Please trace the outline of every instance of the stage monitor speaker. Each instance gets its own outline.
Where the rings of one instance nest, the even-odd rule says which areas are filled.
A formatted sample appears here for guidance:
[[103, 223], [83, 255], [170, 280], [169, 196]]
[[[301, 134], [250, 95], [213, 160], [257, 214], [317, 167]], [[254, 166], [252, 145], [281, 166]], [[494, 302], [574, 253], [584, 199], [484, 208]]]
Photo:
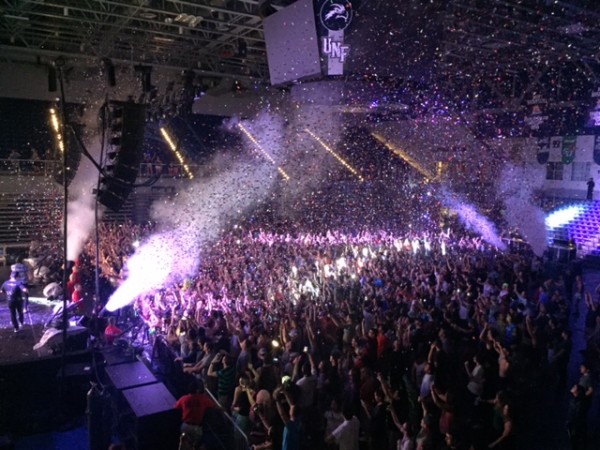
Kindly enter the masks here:
[[135, 419], [131, 424], [133, 429], [129, 432], [136, 437], [137, 445], [137, 450], [176, 449], [178, 444], [179, 437], [180, 415], [179, 411], [174, 409], [176, 400], [163, 383], [155, 383], [147, 385], [123, 390], [122, 394]]
[[125, 363], [106, 367], [106, 372], [111, 381], [116, 389], [125, 389], [153, 383], [158, 381], [149, 369], [140, 361], [135, 361], [137, 362]]
[[129, 347], [128, 348], [118, 345], [113, 345], [109, 347], [102, 350], [102, 355], [105, 362], [107, 366], [111, 366], [126, 363], [132, 363], [137, 361], [133, 348]]

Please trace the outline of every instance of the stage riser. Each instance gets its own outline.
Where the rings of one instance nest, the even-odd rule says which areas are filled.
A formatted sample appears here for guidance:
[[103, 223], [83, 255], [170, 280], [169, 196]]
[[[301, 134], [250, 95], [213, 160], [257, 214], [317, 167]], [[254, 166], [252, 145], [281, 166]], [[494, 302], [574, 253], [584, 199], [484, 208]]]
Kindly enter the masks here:
[[[0, 428], [6, 429], [15, 434], [28, 435], [52, 430], [85, 413], [85, 407], [86, 393], [90, 386], [91, 370], [67, 373], [65, 377], [61, 378], [61, 370], [62, 358], [57, 356], [11, 365], [0, 366]], [[92, 353], [87, 351], [66, 357], [66, 368], [72, 365], [91, 367]]]

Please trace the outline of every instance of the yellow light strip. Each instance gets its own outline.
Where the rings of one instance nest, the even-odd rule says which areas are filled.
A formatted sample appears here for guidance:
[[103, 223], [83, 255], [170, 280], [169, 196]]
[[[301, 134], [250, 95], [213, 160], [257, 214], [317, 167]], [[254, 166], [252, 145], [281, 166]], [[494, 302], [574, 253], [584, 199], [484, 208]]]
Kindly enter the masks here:
[[426, 178], [426, 181], [430, 181], [436, 178], [434, 174], [425, 168], [404, 151], [398, 147], [389, 142], [380, 135], [376, 133], [371, 133], [374, 138], [388, 148], [393, 153], [399, 157], [420, 173]]
[[359, 174], [357, 170], [352, 167], [352, 166], [333, 150], [329, 146], [310, 130], [311, 129], [306, 128], [305, 131], [311, 135], [323, 148], [331, 154], [345, 167], [362, 182], [364, 181], [364, 178]]
[[188, 165], [181, 154], [178, 150], [177, 147], [170, 136], [165, 128], [161, 126], [160, 130], [161, 134], [177, 158], [179, 162], [183, 167], [186, 174], [189, 179], [193, 179], [194, 177]]
[[50, 119], [52, 127], [54, 130], [58, 146], [61, 154], [64, 154], [64, 144], [62, 135], [61, 130], [61, 125], [56, 111], [54, 108], [50, 108], [49, 113], [50, 111]]
[[249, 131], [245, 126], [238, 122], [238, 126], [240, 129], [256, 147], [263, 155], [266, 159], [270, 161], [274, 165], [276, 165], [278, 172], [281, 174], [285, 181], [289, 181], [290, 177], [281, 166], [277, 166], [277, 165], [277, 164], [270, 154], [265, 150]]

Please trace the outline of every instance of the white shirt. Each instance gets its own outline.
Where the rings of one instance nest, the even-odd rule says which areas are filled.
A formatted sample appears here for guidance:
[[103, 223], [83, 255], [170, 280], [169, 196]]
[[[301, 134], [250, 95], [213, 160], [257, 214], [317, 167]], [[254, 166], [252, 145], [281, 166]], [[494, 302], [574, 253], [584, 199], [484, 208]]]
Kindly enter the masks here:
[[398, 439], [397, 442], [397, 450], [414, 450], [414, 443], [412, 439], [406, 436], [405, 435], [402, 439]]
[[420, 392], [419, 394], [422, 399], [430, 395], [431, 393], [431, 386], [434, 382], [434, 378], [433, 374], [430, 374], [426, 373], [423, 377], [420, 388]]
[[325, 430], [325, 435], [326, 437], [333, 433], [334, 430], [338, 427], [344, 422], [344, 418], [342, 412], [336, 412], [329, 410], [325, 412], [326, 425]]
[[295, 383], [299, 388], [301, 392], [301, 395], [299, 399], [299, 403], [300, 407], [304, 408], [312, 406], [314, 402], [315, 397], [315, 393], [317, 385], [317, 378], [313, 375], [308, 376], [304, 376]]
[[350, 420], [346, 420], [333, 431], [332, 435], [339, 446], [339, 450], [359, 450], [359, 434], [360, 422], [354, 415]]

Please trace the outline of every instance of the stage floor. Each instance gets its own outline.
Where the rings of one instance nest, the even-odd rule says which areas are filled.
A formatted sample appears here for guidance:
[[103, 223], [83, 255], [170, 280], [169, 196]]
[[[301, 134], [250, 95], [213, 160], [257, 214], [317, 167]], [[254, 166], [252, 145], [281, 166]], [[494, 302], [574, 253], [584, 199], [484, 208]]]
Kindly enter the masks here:
[[49, 321], [53, 314], [53, 307], [60, 302], [51, 302], [42, 297], [30, 297], [29, 309], [29, 313], [24, 312], [24, 324], [21, 328], [18, 333], [14, 333], [10, 318], [10, 314], [6, 300], [0, 300], [0, 365], [12, 364], [39, 358], [40, 356], [47, 355], [47, 352], [37, 351], [33, 349], [34, 345], [40, 340], [46, 328], [45, 324]]

